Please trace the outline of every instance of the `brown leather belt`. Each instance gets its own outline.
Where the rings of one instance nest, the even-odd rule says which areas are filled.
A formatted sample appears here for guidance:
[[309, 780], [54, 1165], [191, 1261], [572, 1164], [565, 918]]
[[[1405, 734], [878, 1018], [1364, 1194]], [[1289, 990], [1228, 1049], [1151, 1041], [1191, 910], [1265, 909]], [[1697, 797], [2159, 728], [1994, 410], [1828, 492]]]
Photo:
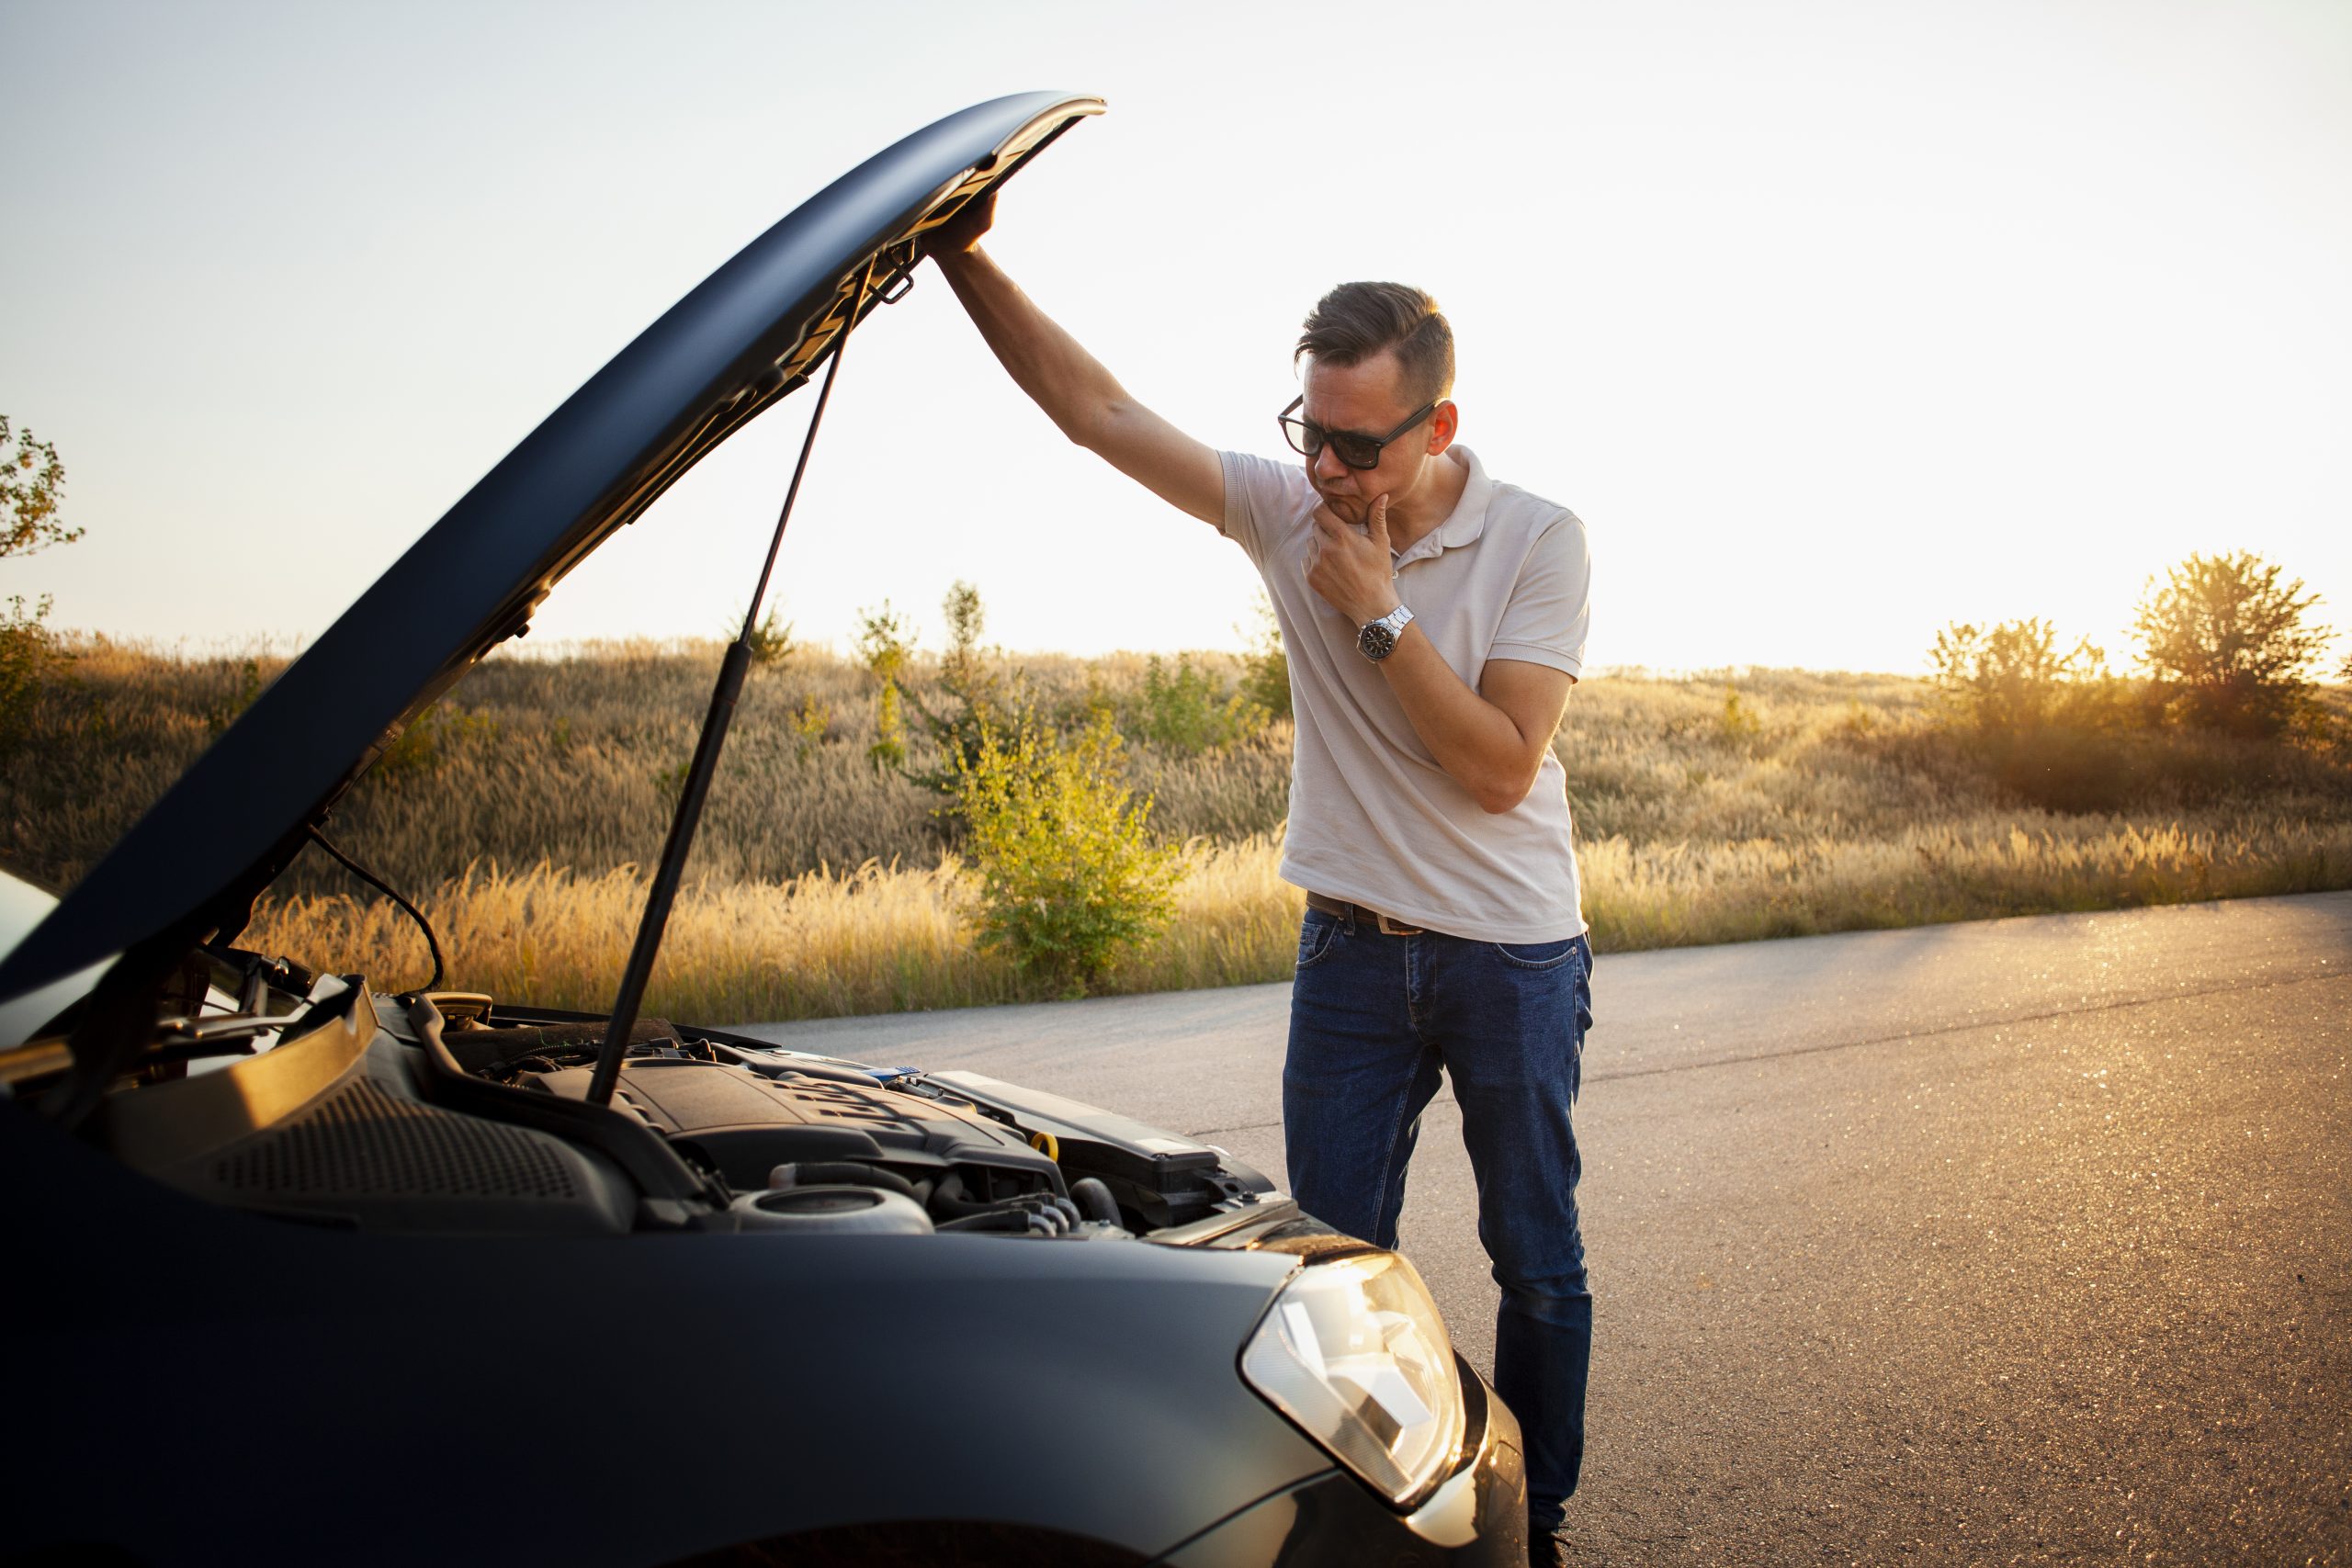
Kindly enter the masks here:
[[1398, 936], [1423, 934], [1425, 929], [1399, 923], [1374, 909], [1308, 890], [1305, 898], [1308, 907], [1349, 921], [1373, 924], [1381, 934]]

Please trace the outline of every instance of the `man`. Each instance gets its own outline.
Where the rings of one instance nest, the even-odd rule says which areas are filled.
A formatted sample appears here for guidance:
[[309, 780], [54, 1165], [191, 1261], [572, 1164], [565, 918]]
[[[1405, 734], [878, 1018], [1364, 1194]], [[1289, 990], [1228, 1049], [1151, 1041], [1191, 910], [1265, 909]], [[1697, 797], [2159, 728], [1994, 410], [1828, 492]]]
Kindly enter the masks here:
[[1450, 1073], [1478, 1188], [1479, 1232], [1503, 1294], [1495, 1350], [1495, 1385], [1521, 1419], [1528, 1446], [1532, 1556], [1544, 1562], [1580, 1466], [1591, 1316], [1574, 1192], [1580, 1168], [1570, 1117], [1589, 1008], [1589, 961], [1562, 770], [1549, 746], [1581, 665], [1590, 568], [1584, 527], [1568, 511], [1487, 478], [1477, 457], [1457, 446], [1451, 330], [1426, 294], [1394, 284], [1343, 284], [1317, 305], [1298, 344], [1306, 390], [1280, 418], [1304, 468], [1206, 447], [1145, 408], [977, 247], [993, 214], [983, 205], [940, 230], [932, 254], [1010, 375], [1071, 440], [1240, 545], [1263, 574], [1287, 649], [1298, 731], [1283, 876], [1306, 889], [1283, 1103], [1289, 1181], [1304, 1209], [1342, 1230], [1393, 1248], [1419, 1114]]

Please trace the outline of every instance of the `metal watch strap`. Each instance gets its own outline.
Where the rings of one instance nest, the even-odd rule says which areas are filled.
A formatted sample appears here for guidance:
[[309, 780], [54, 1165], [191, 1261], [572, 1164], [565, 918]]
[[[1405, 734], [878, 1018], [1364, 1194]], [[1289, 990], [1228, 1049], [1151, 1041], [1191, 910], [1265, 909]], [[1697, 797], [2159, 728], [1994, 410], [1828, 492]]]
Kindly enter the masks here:
[[1359, 631], [1359, 649], [1368, 659], [1374, 661], [1382, 660], [1393, 652], [1401, 631], [1414, 617], [1410, 608], [1401, 604], [1386, 615], [1365, 625]]

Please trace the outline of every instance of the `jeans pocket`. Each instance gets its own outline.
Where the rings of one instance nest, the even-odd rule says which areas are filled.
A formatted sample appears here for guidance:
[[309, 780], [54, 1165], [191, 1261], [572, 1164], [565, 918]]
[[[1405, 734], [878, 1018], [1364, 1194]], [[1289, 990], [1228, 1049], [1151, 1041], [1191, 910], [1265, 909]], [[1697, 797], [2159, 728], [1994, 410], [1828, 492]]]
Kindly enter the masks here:
[[1577, 939], [1571, 938], [1532, 943], [1490, 942], [1489, 946], [1508, 964], [1521, 969], [1545, 970], [1558, 967], [1571, 957], [1575, 950]]
[[1340, 923], [1337, 918], [1318, 909], [1308, 909], [1302, 922], [1295, 968], [1301, 971], [1309, 968], [1328, 955], [1340, 929]]

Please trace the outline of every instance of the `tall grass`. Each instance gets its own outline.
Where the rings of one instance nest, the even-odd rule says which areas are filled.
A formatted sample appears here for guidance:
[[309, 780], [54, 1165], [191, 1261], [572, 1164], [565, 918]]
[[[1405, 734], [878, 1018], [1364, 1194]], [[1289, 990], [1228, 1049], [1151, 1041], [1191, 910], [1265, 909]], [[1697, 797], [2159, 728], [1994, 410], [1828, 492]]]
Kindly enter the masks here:
[[[479, 861], [526, 866], [541, 860], [590, 875], [659, 858], [677, 782], [706, 709], [720, 651], [717, 644], [594, 644], [557, 658], [492, 658], [479, 665], [337, 807], [335, 837], [398, 886], [431, 886]], [[871, 683], [855, 666], [820, 652], [750, 680], [710, 793], [689, 874], [772, 882], [873, 860], [932, 865], [956, 845], [938, 796], [866, 761], [876, 733]], [[30, 742], [0, 761], [0, 863], [59, 887], [77, 880], [286, 661], [271, 656], [183, 660], [115, 643], [83, 641], [69, 682], [42, 694]], [[1130, 746], [1134, 784], [1155, 797], [1154, 825], [1168, 837], [1235, 839], [1279, 826], [1288, 799], [1288, 731], [1285, 726], [1211, 754], [1189, 754], [1145, 742]], [[1085, 661], [1050, 656], [1024, 660], [1038, 702], [1075, 713], [1091, 698], [1128, 703], [1147, 675], [1141, 657]], [[282, 892], [329, 892], [348, 886], [331, 862], [306, 854], [279, 884]], [[918, 696], [937, 703], [936, 665], [921, 661], [907, 679]], [[1207, 665], [1231, 681], [1238, 660], [1210, 654]]]
[[1981, 919], [2352, 887], [2352, 820], [2320, 820], [2288, 800], [2261, 816], [2208, 813], [2153, 826], [2117, 818], [2062, 818], [2037, 812], [1995, 813], [1913, 827], [1880, 840], [1837, 835], [1639, 846], [1616, 837], [1589, 841], [1580, 852], [1587, 913], [1598, 948], [1621, 951]]
[[[1585, 905], [1597, 950], [1610, 952], [2022, 914], [2352, 886], [2352, 820], [2314, 825], [2290, 804], [2265, 821], [2193, 819], [2152, 829], [2120, 820], [1998, 815], [1915, 829], [1881, 841], [1839, 837], [1640, 846], [1612, 836], [1585, 844]], [[654, 1011], [705, 1021], [775, 1020], [1008, 1002], [1027, 996], [1008, 963], [976, 947], [969, 919], [972, 890], [967, 871], [952, 857], [931, 868], [865, 866], [844, 874], [815, 873], [776, 884], [705, 882], [682, 895], [648, 998]], [[544, 864], [518, 873], [479, 871], [445, 885], [423, 901], [464, 987], [593, 1010], [610, 1001], [646, 893], [634, 866], [584, 878]], [[1117, 994], [1287, 979], [1295, 953], [1302, 896], [1277, 877], [1278, 842], [1262, 836], [1234, 846], [1194, 845], [1178, 892], [1178, 918], [1160, 936], [1114, 969], [1098, 991]], [[383, 902], [332, 894], [265, 906], [243, 942], [413, 984], [424, 976], [423, 944], [407, 919]]]
[[[1678, 680], [1618, 673], [1578, 688], [1555, 747], [1567, 773], [1594, 942], [1603, 952], [2031, 912], [2352, 886], [2352, 774], [2340, 752], [2170, 735], [2099, 741], [2084, 754], [1979, 756], [1929, 726], [1926, 683], [1894, 677], [1765, 671]], [[556, 1006], [601, 1007], [618, 976], [718, 659], [714, 646], [616, 645], [485, 661], [343, 804], [335, 823], [340, 840], [425, 905], [450, 952], [452, 985]], [[971, 938], [971, 880], [934, 795], [865, 761], [875, 732], [870, 682], [844, 660], [807, 653], [752, 680], [727, 749], [650, 998], [656, 1008], [708, 1021], [967, 1005], [1021, 997], [1019, 977]], [[0, 862], [61, 886], [78, 876], [276, 671], [268, 658], [194, 660], [85, 640], [72, 682], [43, 692], [32, 737], [0, 761]], [[1188, 846], [1176, 920], [1097, 987], [1127, 992], [1283, 978], [1291, 972], [1300, 895], [1275, 877], [1292, 735], [1280, 721], [1229, 745], [1197, 753], [1130, 731], [1128, 782], [1153, 797], [1155, 829]], [[305, 856], [258, 909], [245, 943], [412, 984], [425, 973], [422, 944], [398, 914], [362, 897], [323, 857]], [[1144, 659], [1024, 659], [1032, 697], [1050, 712], [1132, 711], [1149, 682]], [[2071, 814], [2037, 807], [2036, 779], [2064, 776], [2058, 798], [2102, 807]], [[937, 669], [919, 660], [905, 677], [917, 697], [935, 698]], [[1237, 682], [1238, 660], [1196, 654], [1193, 666]]]
[[[647, 998], [652, 1011], [709, 1022], [967, 1006], [1023, 999], [1027, 993], [1008, 961], [978, 948], [972, 923], [974, 887], [968, 870], [952, 855], [933, 868], [864, 866], [841, 874], [816, 872], [773, 884], [703, 881], [681, 893]], [[543, 863], [517, 873], [481, 867], [445, 884], [420, 901], [447, 956], [452, 985], [551, 1006], [594, 1010], [610, 1001], [645, 903], [646, 879], [634, 865], [586, 877]], [[1192, 845], [1170, 927], [1114, 970], [1099, 992], [1134, 992], [1250, 983], [1288, 977], [1303, 897], [1274, 875], [1278, 854], [1267, 839], [1236, 845]], [[421, 983], [429, 963], [414, 924], [388, 902], [331, 893], [265, 904], [240, 942], [262, 951], [295, 953], [338, 970], [360, 970], [395, 986]]]

